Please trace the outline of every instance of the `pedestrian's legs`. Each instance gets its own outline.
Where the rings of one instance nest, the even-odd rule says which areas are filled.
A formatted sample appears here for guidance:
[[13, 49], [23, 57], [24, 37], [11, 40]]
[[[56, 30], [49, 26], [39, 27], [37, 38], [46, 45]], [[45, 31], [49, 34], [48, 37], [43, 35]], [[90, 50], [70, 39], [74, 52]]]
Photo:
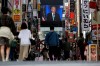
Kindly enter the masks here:
[[5, 56], [4, 51], [5, 46], [3, 45], [1, 45], [1, 53], [2, 61], [5, 61], [5, 57], [3, 56]]
[[67, 58], [67, 53], [68, 52], [64, 51], [64, 59], [62, 60], [66, 60]]
[[7, 47], [6, 52], [6, 61], [8, 61], [10, 52], [10, 47]]
[[10, 53], [9, 58], [12, 62], [13, 58], [13, 53], [14, 53], [12, 49], [12, 47], [10, 47]]
[[54, 48], [50, 47], [49, 48], [49, 57], [52, 62], [53, 58], [52, 55], [53, 57], [53, 53], [52, 49]]
[[70, 52], [71, 51], [64, 51], [64, 59], [62, 60], [67, 60], [69, 58]]
[[13, 55], [12, 60], [16, 60], [16, 54], [17, 54], [15, 50], [16, 48], [17, 47], [12, 47], [12, 53], [13, 51], [12, 55], [12, 57]]
[[24, 48], [23, 47], [25, 46], [20, 46], [20, 48], [19, 59], [21, 62], [23, 59], [23, 52]]
[[58, 57], [57, 58], [59, 61], [61, 58], [61, 49], [62, 48], [58, 47], [57, 54]]
[[81, 59], [84, 60], [85, 60], [84, 51], [85, 50], [80, 50]]
[[28, 56], [29, 45], [25, 46], [24, 45], [23, 56], [24, 61]]
[[56, 46], [55, 45], [53, 50], [54, 52], [53, 51], [54, 56], [54, 60], [56, 60], [57, 59], [59, 55], [58, 54], [58, 47]]

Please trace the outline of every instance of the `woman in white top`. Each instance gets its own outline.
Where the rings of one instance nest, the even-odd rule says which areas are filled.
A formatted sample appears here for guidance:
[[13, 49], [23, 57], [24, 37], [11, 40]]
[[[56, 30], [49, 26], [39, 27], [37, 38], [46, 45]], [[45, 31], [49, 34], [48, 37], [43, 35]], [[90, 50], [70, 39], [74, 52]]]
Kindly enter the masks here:
[[19, 34], [18, 37], [20, 40], [20, 49], [19, 60], [21, 60], [21, 61], [26, 59], [28, 56], [28, 50], [31, 43], [30, 41], [31, 35], [31, 31], [27, 29], [27, 27], [26, 23], [22, 23], [21, 28], [22, 29]]

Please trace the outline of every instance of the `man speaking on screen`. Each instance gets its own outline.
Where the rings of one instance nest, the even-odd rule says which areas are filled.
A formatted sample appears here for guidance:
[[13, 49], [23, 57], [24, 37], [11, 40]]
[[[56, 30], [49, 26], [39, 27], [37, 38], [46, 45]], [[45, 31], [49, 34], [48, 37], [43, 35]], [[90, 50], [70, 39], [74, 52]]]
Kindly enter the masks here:
[[51, 13], [48, 13], [47, 16], [47, 21], [61, 21], [60, 17], [58, 13], [56, 13], [56, 8], [57, 7], [53, 6], [51, 8]]

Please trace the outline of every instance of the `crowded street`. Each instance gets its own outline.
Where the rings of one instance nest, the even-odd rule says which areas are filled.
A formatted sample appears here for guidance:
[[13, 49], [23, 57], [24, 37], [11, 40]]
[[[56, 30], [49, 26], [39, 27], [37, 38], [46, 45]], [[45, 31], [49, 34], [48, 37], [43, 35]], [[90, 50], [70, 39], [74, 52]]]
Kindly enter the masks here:
[[89, 65], [93, 66], [97, 66], [99, 65], [100, 57], [100, 0], [0, 0], [0, 66], [11, 66], [15, 65], [22, 66], [34, 66], [32, 65], [39, 66], [45, 66], [50, 65], [54, 66], [55, 65], [59, 66], [63, 65], [62, 66], [68, 65], [73, 66], [77, 65], [78, 66], [89, 66]]

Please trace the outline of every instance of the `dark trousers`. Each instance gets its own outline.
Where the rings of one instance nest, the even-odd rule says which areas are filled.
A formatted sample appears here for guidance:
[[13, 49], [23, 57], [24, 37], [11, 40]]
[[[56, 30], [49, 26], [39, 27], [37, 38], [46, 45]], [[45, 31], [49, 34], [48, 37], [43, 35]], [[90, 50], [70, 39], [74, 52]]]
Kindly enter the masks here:
[[[50, 60], [56, 60], [58, 56], [57, 52], [59, 51], [57, 51], [58, 47], [56, 46], [49, 46], [49, 56]], [[54, 56], [54, 57], [53, 58], [53, 56]]]
[[10, 49], [10, 53], [9, 57], [11, 60], [12, 61], [16, 60], [17, 59], [17, 55], [16, 50], [15, 52], [16, 47], [11, 47]]
[[85, 60], [84, 51], [84, 49], [82, 48], [80, 48], [80, 53], [82, 61], [83, 60]]
[[61, 58], [61, 48], [59, 47], [57, 47], [57, 60], [60, 60]]
[[67, 60], [70, 56], [70, 51], [64, 51], [64, 59], [62, 60]]

